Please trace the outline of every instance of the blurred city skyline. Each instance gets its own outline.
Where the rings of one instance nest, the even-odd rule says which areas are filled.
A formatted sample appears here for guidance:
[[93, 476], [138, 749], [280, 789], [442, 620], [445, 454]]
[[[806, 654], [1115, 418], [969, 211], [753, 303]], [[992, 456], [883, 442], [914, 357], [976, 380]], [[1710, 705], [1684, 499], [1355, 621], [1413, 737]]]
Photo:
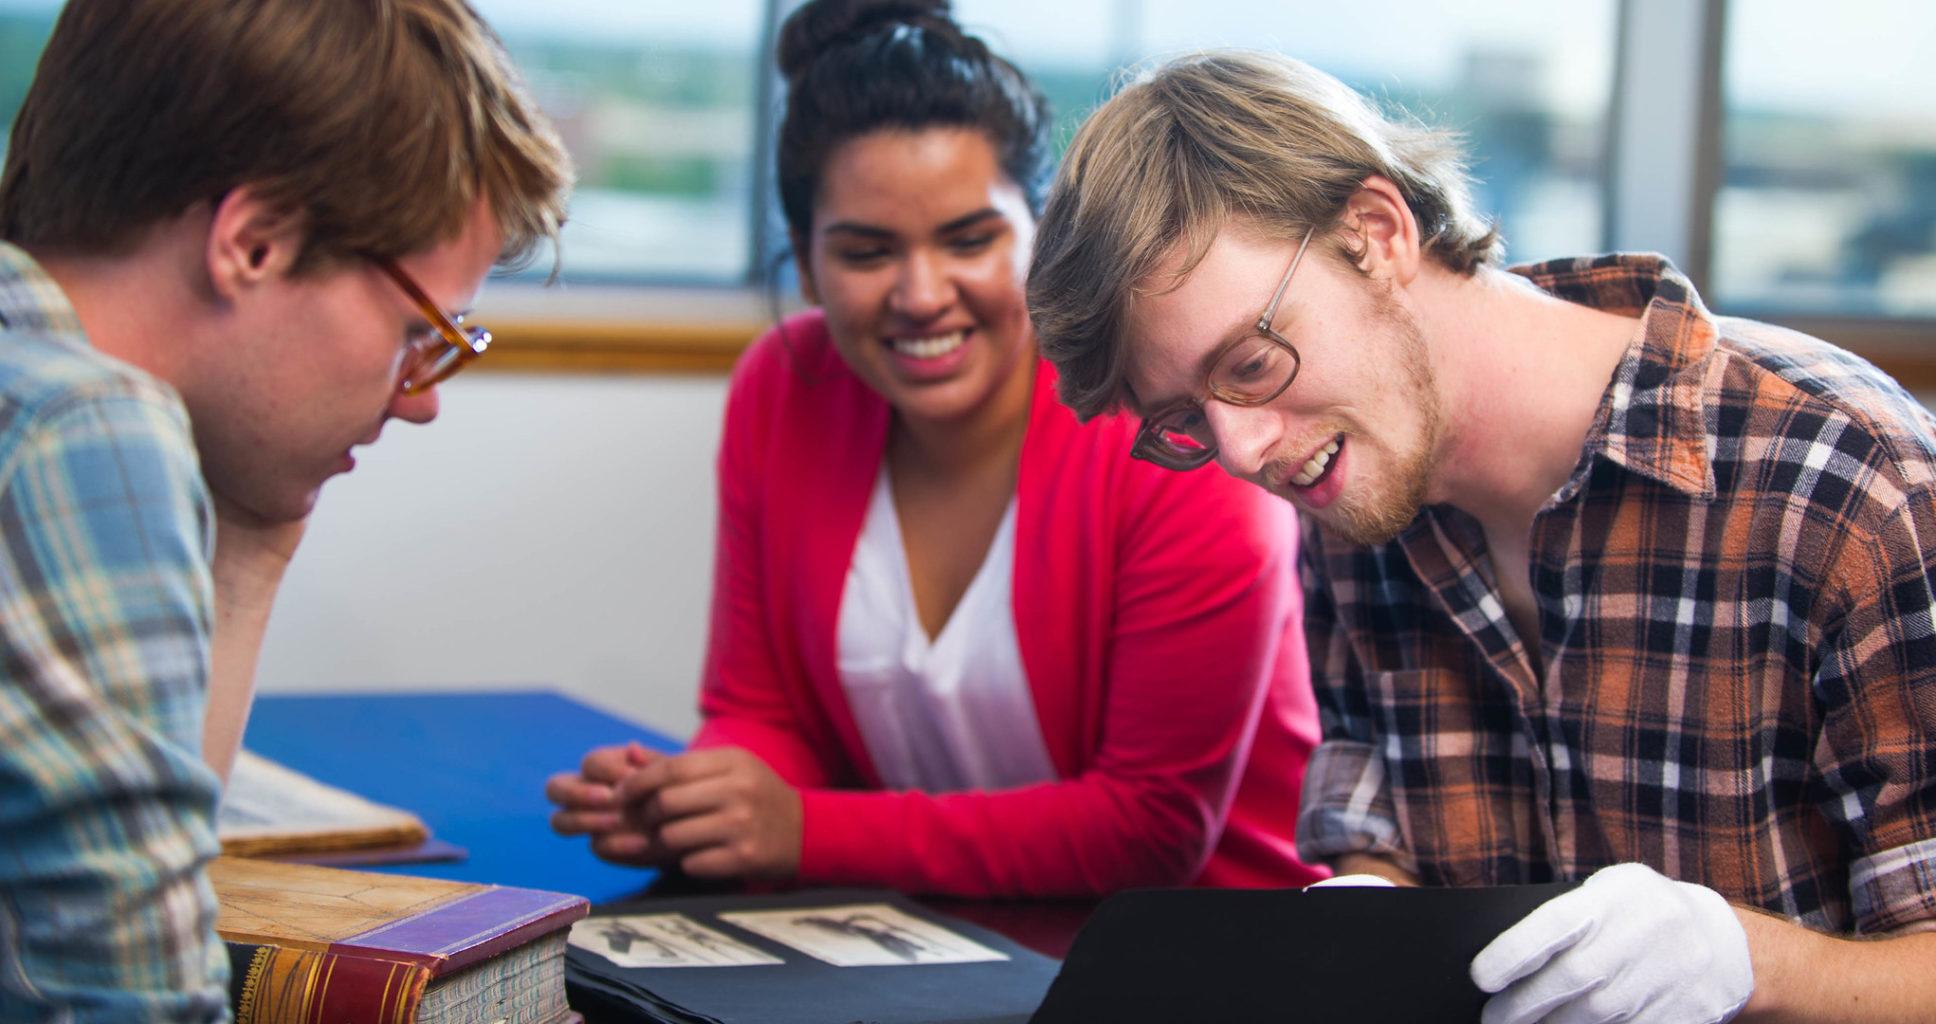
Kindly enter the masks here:
[[[1343, 9], [1297, 10], [1239, 0], [956, 0], [957, 17], [1027, 69], [1057, 108], [1059, 142], [1105, 93], [1120, 64], [1233, 41], [1296, 54], [1375, 98], [1467, 135], [1481, 208], [1500, 219], [1515, 261], [1585, 253], [1603, 247], [1607, 129], [1615, 52], [1614, 0], [1555, 6], [1521, 0], [1474, 0], [1446, 7], [1421, 2], [1372, 26]], [[1927, 97], [1936, 92], [1936, 63], [1924, 58], [1936, 33], [1936, 5], [1856, 0], [1829, 18], [1795, 0], [1736, 0], [1728, 15], [1722, 178], [1714, 209], [1711, 299], [1750, 306], [1890, 315], [1936, 315], [1936, 121]], [[755, 203], [754, 140], [762, 124], [754, 100], [772, 62], [759, 48], [765, 5], [757, 0], [718, 0], [710, 5], [614, 4], [601, 0], [475, 0], [481, 13], [495, 24], [579, 160], [583, 175], [566, 238], [566, 273], [573, 279], [734, 284], [761, 276], [752, 265]], [[0, 0], [0, 117], [10, 120], [55, 7], [51, 0]]]

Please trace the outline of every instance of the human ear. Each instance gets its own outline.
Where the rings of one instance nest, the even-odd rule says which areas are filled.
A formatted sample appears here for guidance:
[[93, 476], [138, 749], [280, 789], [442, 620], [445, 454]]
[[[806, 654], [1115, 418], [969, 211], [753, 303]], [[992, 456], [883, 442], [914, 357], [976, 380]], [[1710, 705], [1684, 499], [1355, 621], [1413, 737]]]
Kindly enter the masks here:
[[1421, 254], [1417, 220], [1395, 184], [1381, 176], [1373, 175], [1364, 179], [1357, 191], [1346, 201], [1341, 221], [1344, 231], [1358, 238], [1357, 264], [1368, 276], [1387, 278], [1401, 285], [1409, 283], [1418, 273]]
[[223, 195], [213, 207], [206, 244], [205, 261], [211, 284], [217, 296], [230, 301], [252, 287], [292, 272], [306, 237], [300, 216], [284, 207], [267, 202], [252, 185], [240, 185]]
[[802, 297], [809, 305], [820, 305], [814, 282], [810, 257], [804, 240], [798, 233], [790, 232], [789, 237]]

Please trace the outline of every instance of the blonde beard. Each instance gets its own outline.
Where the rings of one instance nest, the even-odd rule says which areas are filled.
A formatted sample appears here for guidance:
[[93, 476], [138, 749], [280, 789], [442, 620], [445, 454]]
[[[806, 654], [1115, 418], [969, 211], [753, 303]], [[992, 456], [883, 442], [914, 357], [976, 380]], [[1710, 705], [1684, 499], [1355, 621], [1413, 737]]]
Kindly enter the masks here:
[[1324, 530], [1353, 545], [1378, 546], [1390, 542], [1419, 516], [1427, 492], [1430, 472], [1443, 432], [1443, 415], [1438, 398], [1435, 376], [1427, 358], [1422, 333], [1410, 313], [1391, 299], [1387, 292], [1372, 290], [1373, 320], [1388, 326], [1388, 335], [1396, 341], [1396, 357], [1406, 392], [1399, 397], [1410, 400], [1422, 418], [1417, 443], [1405, 452], [1394, 452], [1394, 464], [1382, 471], [1378, 482], [1383, 488], [1366, 492], [1361, 486], [1361, 498], [1341, 495], [1338, 502], [1321, 514], [1309, 513]]

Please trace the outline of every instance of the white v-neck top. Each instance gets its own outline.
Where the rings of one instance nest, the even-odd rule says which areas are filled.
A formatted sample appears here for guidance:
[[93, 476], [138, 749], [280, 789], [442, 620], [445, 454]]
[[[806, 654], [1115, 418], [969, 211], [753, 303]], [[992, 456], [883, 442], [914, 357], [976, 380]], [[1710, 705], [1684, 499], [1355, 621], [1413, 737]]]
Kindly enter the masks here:
[[935, 792], [1008, 788], [1055, 779], [1055, 773], [1040, 732], [1014, 626], [1012, 592], [1016, 508], [1012, 497], [981, 567], [939, 634], [931, 640], [920, 622], [887, 468], [883, 462], [844, 586], [838, 625], [837, 667], [863, 742], [886, 788]]

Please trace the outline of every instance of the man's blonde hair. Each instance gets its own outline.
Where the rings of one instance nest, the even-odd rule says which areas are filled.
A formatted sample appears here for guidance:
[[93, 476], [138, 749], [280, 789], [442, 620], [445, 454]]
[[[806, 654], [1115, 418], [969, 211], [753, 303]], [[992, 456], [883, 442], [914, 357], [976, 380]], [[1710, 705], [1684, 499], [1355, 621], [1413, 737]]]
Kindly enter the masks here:
[[515, 263], [558, 234], [573, 176], [571, 162], [555, 131], [533, 103], [498, 39], [463, 0], [67, 0], [17, 118], [0, 183], [0, 238], [32, 248], [84, 255], [114, 255], [133, 244], [147, 227], [246, 184], [302, 219], [308, 235], [297, 268], [306, 271], [361, 257], [397, 257], [456, 237], [477, 197], [485, 196], [505, 241], [502, 259]]
[[[1120, 407], [1128, 401], [1122, 334], [1135, 291], [1179, 245], [1184, 256], [1176, 281], [1195, 267], [1225, 222], [1239, 217], [1251, 228], [1294, 240], [1313, 227], [1320, 237], [1337, 224], [1346, 202], [1371, 175], [1394, 182], [1417, 220], [1425, 253], [1460, 274], [1500, 259], [1498, 231], [1473, 211], [1457, 135], [1382, 115], [1370, 102], [1331, 76], [1288, 57], [1223, 50], [1176, 59], [1132, 79], [1081, 127], [1063, 160], [1037, 231], [1027, 299], [1043, 354], [1058, 367], [1060, 398], [1084, 419]], [[1359, 254], [1327, 242], [1334, 256], [1355, 264]]]

